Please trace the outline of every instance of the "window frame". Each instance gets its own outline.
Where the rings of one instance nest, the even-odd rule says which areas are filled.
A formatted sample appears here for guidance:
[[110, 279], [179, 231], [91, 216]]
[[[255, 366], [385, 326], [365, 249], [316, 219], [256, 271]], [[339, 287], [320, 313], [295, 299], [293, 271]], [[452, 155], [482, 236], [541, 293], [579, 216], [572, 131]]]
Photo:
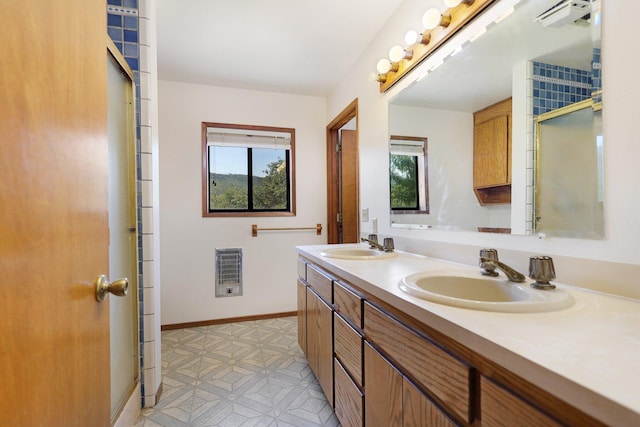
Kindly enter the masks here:
[[[296, 216], [295, 155], [295, 129], [291, 128], [251, 125], [223, 123], [209, 122], [202, 122], [201, 127], [202, 149], [201, 156], [202, 154], [202, 217], [271, 217]], [[209, 154], [208, 130], [212, 128], [248, 131], [248, 133], [255, 132], [257, 134], [267, 132], [288, 133], [290, 136], [290, 145], [288, 159], [287, 158], [289, 172], [287, 178], [289, 194], [289, 206], [288, 210], [251, 210], [250, 206], [247, 210], [210, 211]], [[247, 181], [252, 181], [252, 171], [248, 171]], [[249, 155], [252, 147], [246, 147]], [[252, 185], [248, 184], [248, 188]]]
[[[425, 137], [419, 137], [391, 135], [389, 139], [389, 191], [391, 195], [391, 155], [395, 154], [392, 149], [393, 141], [408, 141], [415, 144], [421, 142], [423, 146], [422, 155], [416, 155], [417, 161], [417, 172], [418, 174], [416, 178], [418, 186], [417, 190], [418, 196], [418, 209], [393, 208], [389, 206], [390, 212], [393, 214], [429, 214], [429, 197], [428, 174], [428, 139]], [[420, 167], [421, 162], [424, 165]]]

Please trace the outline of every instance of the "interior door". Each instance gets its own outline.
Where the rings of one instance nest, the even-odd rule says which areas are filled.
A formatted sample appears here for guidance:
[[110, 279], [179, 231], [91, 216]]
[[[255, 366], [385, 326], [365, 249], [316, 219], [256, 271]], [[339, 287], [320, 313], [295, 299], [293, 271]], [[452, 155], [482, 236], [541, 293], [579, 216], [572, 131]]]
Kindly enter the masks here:
[[340, 243], [356, 243], [359, 241], [358, 220], [358, 197], [357, 193], [358, 187], [358, 167], [357, 132], [353, 130], [342, 129], [341, 134], [340, 178], [340, 211], [342, 214], [341, 233], [341, 238]]
[[359, 202], [358, 135], [357, 131], [358, 115], [358, 100], [356, 99], [327, 125], [327, 243], [351, 243], [359, 241]]
[[101, 303], [96, 301], [94, 280], [108, 270], [106, 57], [105, 52], [106, 19], [104, 3], [81, 0], [10, 0], [0, 2], [0, 25], [4, 38], [0, 63], [0, 172], [0, 317], [0, 426], [38, 425], [43, 426], [109, 426], [109, 299]]

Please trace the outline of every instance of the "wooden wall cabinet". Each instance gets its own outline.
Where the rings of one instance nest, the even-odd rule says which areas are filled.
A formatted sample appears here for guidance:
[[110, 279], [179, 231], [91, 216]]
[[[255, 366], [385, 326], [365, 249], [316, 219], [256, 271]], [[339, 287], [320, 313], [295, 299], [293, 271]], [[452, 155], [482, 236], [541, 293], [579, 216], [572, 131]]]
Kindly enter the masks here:
[[476, 196], [481, 205], [511, 203], [511, 156], [512, 136], [511, 124], [512, 100], [509, 98], [474, 113], [474, 145], [473, 168], [473, 183]]

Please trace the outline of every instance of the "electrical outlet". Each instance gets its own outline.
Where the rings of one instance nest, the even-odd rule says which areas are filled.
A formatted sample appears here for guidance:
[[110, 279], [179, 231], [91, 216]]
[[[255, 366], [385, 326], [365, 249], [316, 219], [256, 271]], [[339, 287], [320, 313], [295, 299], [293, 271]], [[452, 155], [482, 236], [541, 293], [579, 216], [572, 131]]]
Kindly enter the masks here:
[[372, 231], [374, 234], [378, 233], [378, 220], [377, 218], [373, 218], [372, 221]]
[[361, 215], [362, 219], [362, 222], [369, 222], [369, 209], [367, 208], [363, 208], [362, 211]]

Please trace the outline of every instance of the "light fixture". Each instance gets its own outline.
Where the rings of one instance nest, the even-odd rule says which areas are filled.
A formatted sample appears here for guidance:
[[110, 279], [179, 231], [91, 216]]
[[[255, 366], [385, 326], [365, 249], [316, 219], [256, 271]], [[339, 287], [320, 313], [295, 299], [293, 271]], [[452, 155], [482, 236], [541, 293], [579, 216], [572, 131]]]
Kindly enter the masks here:
[[379, 74], [385, 74], [391, 70], [391, 64], [389, 60], [385, 58], [378, 60], [376, 67], [376, 71], [377, 70]]
[[386, 82], [386, 74], [379, 74], [375, 72], [371, 72], [370, 74], [369, 72], [368, 80], [371, 82], [375, 82], [382, 83]]
[[443, 0], [443, 2], [448, 8], [452, 8], [457, 6], [462, 3], [463, 3], [468, 6], [473, 4], [475, 0]]
[[420, 34], [416, 31], [414, 30], [410, 30], [405, 34], [404, 39], [405, 43], [410, 46], [418, 42]]
[[421, 34], [413, 30], [409, 30], [405, 35], [404, 39], [406, 44], [411, 46], [419, 42], [420, 43], [426, 45], [430, 44], [431, 37], [430, 32], [426, 31]]
[[[380, 82], [380, 93], [385, 92], [419, 64], [445, 43], [472, 18], [477, 15], [496, 0], [442, 0], [439, 7], [430, 8], [423, 14], [422, 19], [423, 31], [408, 30], [404, 37], [404, 44], [395, 45], [388, 51], [388, 58], [380, 59], [376, 66], [377, 72], [372, 72], [369, 76], [369, 80]], [[418, 79], [422, 78], [442, 64], [445, 58], [443, 58], [431, 64], [428, 69], [424, 69]], [[445, 56], [454, 55], [461, 51], [462, 46], [443, 52]], [[471, 41], [476, 39], [487, 30], [483, 29], [480, 33], [472, 37]], [[512, 6], [521, 0], [506, 0]], [[587, 0], [570, 0], [574, 1], [589, 1]]]
[[439, 26], [447, 27], [451, 21], [451, 16], [447, 14], [441, 14], [438, 9], [432, 8], [425, 12], [422, 18], [422, 22], [424, 29], [431, 30]]
[[413, 55], [412, 49], [405, 50], [401, 45], [394, 45], [389, 51], [389, 59], [393, 62], [398, 62], [404, 59], [411, 59]]

